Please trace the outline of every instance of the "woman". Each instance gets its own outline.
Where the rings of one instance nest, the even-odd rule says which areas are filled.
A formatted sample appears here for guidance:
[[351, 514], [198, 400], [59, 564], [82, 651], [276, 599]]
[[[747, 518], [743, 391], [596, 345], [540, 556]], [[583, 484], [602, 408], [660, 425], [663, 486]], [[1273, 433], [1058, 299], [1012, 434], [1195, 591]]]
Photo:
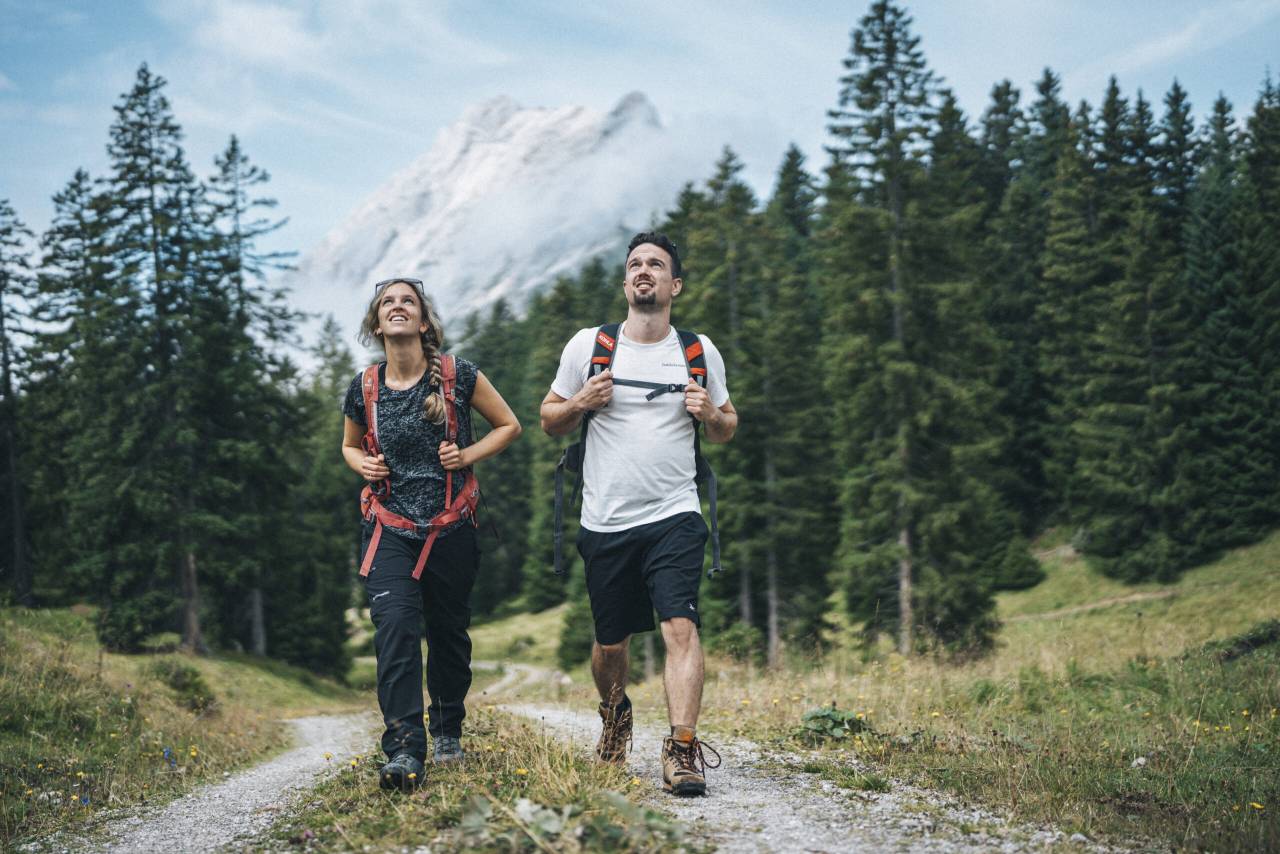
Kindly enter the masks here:
[[[398, 278], [377, 283], [359, 333], [362, 346], [380, 346], [387, 360], [355, 376], [344, 401], [345, 428], [342, 452], [347, 464], [369, 483], [361, 498], [365, 518], [361, 567], [375, 631], [378, 698], [386, 727], [381, 744], [389, 759], [380, 774], [382, 788], [410, 789], [422, 781], [427, 744], [424, 725], [421, 644], [424, 614], [428, 647], [427, 686], [434, 763], [462, 760], [460, 740], [465, 698], [470, 686], [469, 598], [478, 570], [479, 552], [473, 512], [478, 490], [470, 470], [475, 463], [498, 453], [518, 437], [522, 429], [510, 407], [473, 363], [442, 354], [443, 328], [418, 279]], [[480, 441], [471, 444], [471, 407], [494, 428]]]

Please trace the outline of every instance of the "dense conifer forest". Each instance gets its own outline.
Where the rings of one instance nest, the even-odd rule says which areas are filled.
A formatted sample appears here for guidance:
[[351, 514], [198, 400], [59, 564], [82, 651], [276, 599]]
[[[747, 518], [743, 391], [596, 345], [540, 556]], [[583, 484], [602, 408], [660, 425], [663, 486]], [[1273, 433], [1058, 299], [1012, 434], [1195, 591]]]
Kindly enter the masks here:
[[[703, 586], [708, 639], [723, 649], [777, 663], [785, 651], [821, 648], [831, 613], [908, 651], [982, 652], [994, 639], [993, 592], [1035, 585], [1041, 574], [1028, 542], [1055, 526], [1104, 573], [1126, 581], [1169, 578], [1225, 549], [1257, 540], [1280, 520], [1280, 91], [1268, 76], [1244, 113], [1219, 96], [1198, 124], [1190, 95], [1174, 81], [1157, 103], [1113, 79], [1096, 104], [1063, 102], [1058, 75], [1047, 69], [1026, 94], [1008, 80], [996, 83], [981, 116], [967, 116], [928, 62], [905, 8], [880, 0], [854, 25], [849, 54], [833, 67], [828, 152], [815, 164], [794, 147], [783, 154], [769, 198], [757, 198], [728, 146], [703, 182], [687, 185], [659, 223], [681, 249], [686, 271], [674, 323], [709, 335], [723, 353], [741, 428], [732, 444], [703, 447], [719, 476], [725, 573]], [[55, 196], [54, 222], [36, 238], [7, 203], [0, 203], [0, 440], [5, 502], [0, 559], [13, 603], [96, 603], [100, 638], [113, 649], [134, 650], [169, 632], [189, 649], [242, 648], [336, 674], [345, 671], [343, 611], [353, 603], [357, 480], [341, 461], [339, 399], [357, 366], [332, 322], [314, 346], [314, 372], [297, 368], [298, 316], [268, 282], [288, 258], [259, 248], [277, 225], [264, 171], [232, 139], [203, 178], [185, 158], [162, 78], [143, 65], [109, 128], [107, 175], [77, 172]], [[537, 407], [575, 330], [624, 317], [621, 257], [603, 258], [518, 307], [502, 303], [457, 325], [456, 351], [476, 361], [530, 429], [508, 452], [482, 465], [485, 563], [474, 601], [478, 617], [568, 603], [560, 658], [568, 666], [585, 658], [592, 638], [580, 563], [563, 580], [551, 574], [552, 472], [564, 443], [536, 431]]]

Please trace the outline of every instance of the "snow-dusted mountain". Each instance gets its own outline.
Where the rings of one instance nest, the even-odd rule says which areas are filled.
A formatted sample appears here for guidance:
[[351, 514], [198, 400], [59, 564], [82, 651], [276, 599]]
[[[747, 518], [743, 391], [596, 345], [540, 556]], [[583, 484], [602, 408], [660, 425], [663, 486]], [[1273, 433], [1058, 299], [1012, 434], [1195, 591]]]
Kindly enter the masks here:
[[295, 293], [346, 291], [350, 296], [337, 302], [363, 306], [374, 281], [400, 275], [422, 278], [449, 328], [456, 331], [463, 316], [504, 296], [519, 310], [530, 294], [603, 252], [619, 253], [632, 233], [645, 227], [671, 206], [682, 183], [692, 177], [693, 164], [678, 155], [653, 106], [642, 93], [631, 93], [606, 114], [579, 107], [523, 108], [507, 97], [499, 97], [469, 109], [458, 122], [441, 131], [430, 150], [372, 194], [305, 256], [290, 283]]

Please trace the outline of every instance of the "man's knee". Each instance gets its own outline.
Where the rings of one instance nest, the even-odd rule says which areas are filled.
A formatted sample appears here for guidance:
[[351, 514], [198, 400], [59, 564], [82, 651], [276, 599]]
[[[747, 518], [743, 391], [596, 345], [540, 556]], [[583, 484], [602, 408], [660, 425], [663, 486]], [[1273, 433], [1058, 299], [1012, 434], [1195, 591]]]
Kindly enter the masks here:
[[610, 660], [626, 656], [629, 650], [629, 646], [630, 636], [627, 637], [615, 643], [607, 644], [603, 644], [598, 641], [594, 643], [595, 648], [601, 658]]
[[690, 648], [698, 643], [698, 627], [692, 620], [682, 617], [676, 617], [663, 620], [661, 626], [664, 642], [669, 650], [681, 650]]

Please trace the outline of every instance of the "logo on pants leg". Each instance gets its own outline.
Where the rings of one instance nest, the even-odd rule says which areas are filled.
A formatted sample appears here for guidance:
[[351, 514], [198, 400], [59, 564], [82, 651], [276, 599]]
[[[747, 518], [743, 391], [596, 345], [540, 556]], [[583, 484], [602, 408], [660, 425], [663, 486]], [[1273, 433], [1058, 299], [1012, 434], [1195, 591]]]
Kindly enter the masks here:
[[688, 605], [689, 610], [696, 612], [696, 608], [694, 604], [695, 603], [690, 602]]

